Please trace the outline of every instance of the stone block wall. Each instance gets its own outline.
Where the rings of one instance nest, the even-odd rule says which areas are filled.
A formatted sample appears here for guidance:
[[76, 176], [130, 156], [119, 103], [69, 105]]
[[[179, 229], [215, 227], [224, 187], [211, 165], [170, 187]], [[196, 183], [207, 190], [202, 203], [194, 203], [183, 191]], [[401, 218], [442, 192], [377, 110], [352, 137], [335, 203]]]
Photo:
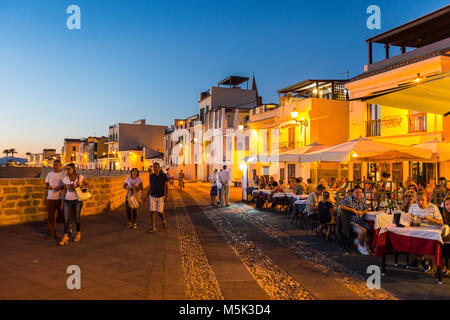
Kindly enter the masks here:
[[[44, 179], [31, 178], [29, 179], [0, 179], [0, 225], [7, 225], [35, 221], [43, 221], [47, 219], [46, 202], [45, 198], [46, 192]], [[123, 184], [127, 176], [116, 177], [92, 177], [88, 178], [90, 185], [89, 189], [93, 196], [93, 198], [85, 202], [83, 206], [82, 215], [88, 215], [106, 213], [124, 209], [124, 204], [126, 191], [123, 188]], [[139, 174], [144, 183], [144, 187], [148, 186], [148, 173], [144, 172]]]

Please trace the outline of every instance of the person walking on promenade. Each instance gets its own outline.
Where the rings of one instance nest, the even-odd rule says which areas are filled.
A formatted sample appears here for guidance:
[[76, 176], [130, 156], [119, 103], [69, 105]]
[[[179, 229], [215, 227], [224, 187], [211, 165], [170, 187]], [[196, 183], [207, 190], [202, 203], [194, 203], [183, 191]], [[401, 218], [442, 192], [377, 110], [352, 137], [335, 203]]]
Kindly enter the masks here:
[[215, 206], [216, 204], [216, 198], [218, 193], [217, 186], [218, 175], [218, 171], [219, 170], [215, 169], [212, 175], [208, 178], [211, 183], [212, 183], [210, 192], [211, 200], [211, 206]]
[[62, 195], [62, 190], [64, 189], [64, 185], [63, 180], [65, 176], [65, 172], [62, 170], [61, 161], [56, 159], [53, 163], [53, 171], [48, 173], [45, 180], [47, 193], [47, 199], [46, 201], [48, 217], [48, 230], [49, 232], [45, 239], [56, 239], [56, 220], [57, 216], [60, 216], [64, 213], [61, 209]]
[[150, 207], [152, 227], [153, 228], [148, 231], [149, 233], [156, 232], [155, 222], [156, 218], [156, 213], [158, 213], [162, 220], [163, 227], [167, 227], [167, 222], [165, 218], [164, 211], [164, 206], [165, 202], [168, 198], [168, 180], [167, 175], [162, 173], [159, 163], [155, 162], [154, 167], [154, 173], [150, 177]]
[[174, 182], [174, 177], [175, 177], [173, 169], [169, 168], [167, 172], [168, 174], [168, 178], [171, 185], [173, 186]]
[[80, 218], [82, 207], [83, 202], [78, 200], [75, 190], [78, 187], [84, 188], [89, 186], [88, 180], [81, 175], [77, 173], [77, 169], [73, 163], [66, 164], [67, 176], [63, 179], [64, 187], [63, 196], [63, 200], [61, 204], [61, 209], [64, 208], [64, 235], [58, 245], [66, 245], [68, 242], [69, 226], [72, 215], [75, 219], [77, 233], [73, 239], [74, 242], [77, 242], [81, 240]]
[[225, 206], [229, 206], [229, 196], [230, 184], [231, 176], [229, 170], [227, 170], [227, 166], [225, 165], [224, 164], [223, 169], [220, 173], [219, 172], [218, 179], [220, 182], [221, 186], [220, 199], [220, 205], [223, 206], [225, 201]]
[[184, 170], [180, 170], [178, 178], [179, 183], [179, 187], [181, 191], [182, 189], [183, 187], [184, 189], [184, 181], [185, 175], [183, 171]]
[[137, 214], [137, 208], [132, 209], [128, 202], [128, 198], [134, 195], [138, 197], [140, 196], [140, 191], [143, 190], [143, 182], [139, 176], [139, 172], [137, 168], [133, 168], [130, 173], [130, 177], [126, 178], [123, 188], [127, 190], [125, 202], [126, 211], [128, 220], [128, 228], [133, 229], [137, 228], [136, 224]]
[[219, 176], [223, 170], [224, 169], [220, 169], [217, 175], [217, 180], [216, 180], [218, 196], [217, 201], [217, 206], [220, 206], [220, 196], [222, 188], [222, 186], [218, 177], [219, 177]]

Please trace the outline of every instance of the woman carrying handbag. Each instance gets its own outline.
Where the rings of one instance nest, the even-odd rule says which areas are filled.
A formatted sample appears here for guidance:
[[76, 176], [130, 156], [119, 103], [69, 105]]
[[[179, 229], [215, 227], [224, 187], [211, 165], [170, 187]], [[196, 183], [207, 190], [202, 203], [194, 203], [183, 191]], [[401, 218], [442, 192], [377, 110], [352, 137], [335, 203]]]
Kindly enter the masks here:
[[143, 188], [143, 182], [139, 176], [139, 172], [137, 168], [133, 168], [130, 173], [130, 177], [127, 178], [123, 186], [127, 191], [125, 202], [126, 211], [128, 219], [128, 228], [132, 229], [136, 229], [137, 210], [142, 203], [142, 200], [140, 192]]
[[[63, 180], [64, 185], [63, 198], [61, 206], [64, 211], [64, 235], [58, 245], [67, 245], [69, 238], [68, 239], [70, 220], [73, 215], [75, 219], [77, 233], [73, 239], [74, 243], [81, 240], [80, 223], [80, 217], [83, 203], [82, 200], [88, 199], [91, 195], [87, 192], [80, 189], [85, 188], [89, 185], [87, 180], [83, 176], [78, 174], [75, 166], [72, 162], [66, 165], [67, 175]], [[80, 195], [82, 198], [82, 194], [84, 194], [84, 199], [80, 199]]]

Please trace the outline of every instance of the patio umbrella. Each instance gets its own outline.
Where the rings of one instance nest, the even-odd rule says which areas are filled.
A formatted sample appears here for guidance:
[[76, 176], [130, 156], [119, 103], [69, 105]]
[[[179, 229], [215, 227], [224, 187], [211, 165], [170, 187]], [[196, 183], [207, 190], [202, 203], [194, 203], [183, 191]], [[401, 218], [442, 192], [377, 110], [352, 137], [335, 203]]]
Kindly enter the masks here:
[[417, 147], [419, 147], [425, 149], [427, 149], [431, 151], [435, 159], [441, 161], [446, 161], [450, 160], [450, 143], [440, 141], [439, 139], [435, 139], [433, 140], [425, 143], [414, 145], [412, 146]]
[[305, 154], [300, 157], [301, 162], [329, 161], [332, 162], [346, 162], [351, 158], [364, 161], [386, 161], [395, 160], [399, 161], [417, 159], [431, 159], [431, 151], [426, 149], [389, 143], [362, 138], [358, 138], [344, 143], [317, 151]]

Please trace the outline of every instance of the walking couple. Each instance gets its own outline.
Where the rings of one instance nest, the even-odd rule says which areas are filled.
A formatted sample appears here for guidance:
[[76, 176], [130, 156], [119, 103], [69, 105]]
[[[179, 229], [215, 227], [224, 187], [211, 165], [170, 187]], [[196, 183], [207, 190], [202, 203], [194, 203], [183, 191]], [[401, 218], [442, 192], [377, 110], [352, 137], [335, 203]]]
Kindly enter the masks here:
[[213, 173], [209, 178], [212, 184], [210, 193], [211, 199], [211, 206], [216, 206], [216, 198], [219, 194], [219, 202], [217, 202], [217, 206], [229, 206], [229, 196], [231, 177], [230, 171], [228, 170], [225, 164], [219, 173], [216, 168]]
[[55, 160], [53, 164], [53, 170], [46, 176], [45, 183], [46, 183], [47, 199], [48, 226], [49, 232], [47, 239], [56, 239], [56, 220], [57, 216], [64, 215], [64, 234], [58, 245], [64, 245], [68, 244], [69, 236], [72, 232], [70, 224], [72, 216], [75, 221], [77, 233], [73, 239], [74, 243], [81, 240], [81, 225], [80, 220], [83, 203], [78, 197], [76, 191], [77, 187], [84, 188], [89, 187], [89, 183], [83, 175], [77, 173], [77, 169], [73, 163], [66, 164], [65, 173], [59, 160]]
[[[156, 214], [158, 213], [162, 220], [162, 224], [164, 228], [167, 227], [167, 223], [164, 212], [164, 206], [168, 196], [168, 178], [166, 174], [162, 172], [159, 163], [155, 162], [153, 166], [153, 171], [150, 175], [149, 181], [150, 199], [150, 207], [152, 227], [148, 232], [152, 233], [156, 231]], [[128, 222], [128, 228], [133, 229], [137, 229], [136, 221], [138, 208], [135, 206], [131, 206], [129, 202], [131, 196], [136, 196], [140, 198], [140, 193], [143, 189], [143, 183], [139, 175], [138, 169], [133, 168], [130, 173], [130, 177], [127, 178], [123, 186], [127, 191], [126, 199], [125, 199]], [[146, 196], [141, 202], [146, 201]]]

